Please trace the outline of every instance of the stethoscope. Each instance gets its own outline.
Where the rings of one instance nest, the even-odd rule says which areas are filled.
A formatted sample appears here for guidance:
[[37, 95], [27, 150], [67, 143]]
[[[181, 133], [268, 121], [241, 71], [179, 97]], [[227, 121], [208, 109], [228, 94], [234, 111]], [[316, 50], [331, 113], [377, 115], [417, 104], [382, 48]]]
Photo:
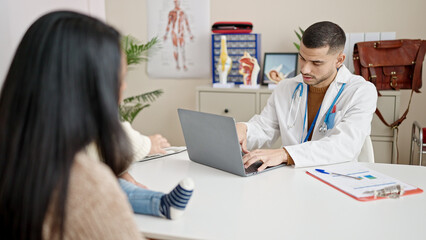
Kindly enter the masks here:
[[[297, 116], [299, 112], [301, 99], [302, 99], [303, 91], [303, 87], [304, 87], [302, 83], [298, 83], [292, 95], [291, 102], [291, 104], [288, 118], [287, 120], [287, 124], [288, 128], [293, 128], [295, 125]], [[294, 107], [294, 102], [297, 96], [297, 91], [299, 91], [298, 101], [296, 111], [294, 115], [295, 116], [293, 121], [290, 125], [290, 116], [292, 115], [293, 105]]]
[[[299, 113], [300, 105], [303, 93], [303, 83], [299, 82], [296, 87], [292, 94], [291, 103], [289, 114], [287, 121], [287, 125], [289, 129], [294, 127], [296, 122], [298, 113]], [[338, 93], [334, 99], [326, 114], [324, 121], [318, 129], [320, 133], [325, 133], [328, 129], [334, 127], [330, 120], [330, 116], [335, 105], [337, 101], [345, 87], [346, 83], [343, 83]], [[322, 104], [321, 105], [317, 112], [313, 122], [312, 123], [304, 140], [302, 135], [301, 143], [306, 142], [311, 134], [317, 120]], [[307, 99], [306, 101], [305, 112], [304, 116], [302, 132], [303, 134], [304, 130], [307, 116]], [[297, 106], [295, 111], [294, 107], [296, 98], [298, 98]], [[291, 117], [294, 110], [295, 112], [293, 122], [291, 122]], [[309, 85], [306, 87], [308, 88], [307, 93], [308, 95], [309, 89]], [[334, 119], [333, 120], [334, 123]]]

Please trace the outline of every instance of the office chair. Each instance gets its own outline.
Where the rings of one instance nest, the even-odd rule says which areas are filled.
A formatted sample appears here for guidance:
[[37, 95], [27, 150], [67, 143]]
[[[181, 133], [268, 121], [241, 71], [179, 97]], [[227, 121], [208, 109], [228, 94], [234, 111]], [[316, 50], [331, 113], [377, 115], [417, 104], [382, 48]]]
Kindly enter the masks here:
[[422, 166], [422, 156], [426, 151], [426, 139], [422, 137], [426, 134], [426, 128], [422, 128], [418, 122], [414, 120], [412, 127], [411, 144], [410, 159], [409, 164], [411, 165], [413, 164], [414, 152], [414, 145], [417, 145], [419, 148], [419, 165]]
[[374, 151], [372, 143], [370, 136], [367, 136], [365, 140], [360, 153], [358, 157], [358, 161], [361, 162], [375, 163], [374, 156]]

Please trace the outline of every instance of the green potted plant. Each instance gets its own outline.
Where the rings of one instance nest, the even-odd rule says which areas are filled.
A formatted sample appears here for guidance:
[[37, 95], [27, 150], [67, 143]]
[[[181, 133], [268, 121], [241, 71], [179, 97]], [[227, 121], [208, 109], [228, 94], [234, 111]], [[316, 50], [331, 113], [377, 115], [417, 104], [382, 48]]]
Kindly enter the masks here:
[[294, 42], [293, 43], [295, 47], [296, 47], [299, 52], [300, 50], [300, 42], [304, 33], [304, 30], [303, 29], [299, 27], [299, 29], [300, 33], [295, 30], [294, 31], [296, 35], [299, 40], [299, 42], [298, 43]]
[[[125, 98], [119, 107], [120, 116], [123, 121], [127, 121], [132, 123], [133, 121], [140, 112], [142, 110], [147, 107], [160, 96], [163, 94], [163, 90], [159, 89], [154, 91], [143, 93], [142, 94]], [[150, 41], [145, 44], [140, 44], [137, 39], [129, 35], [122, 37], [121, 47], [126, 55], [127, 64], [131, 70], [132, 66], [148, 60], [148, 55], [149, 53], [159, 41], [157, 37], [152, 38]]]

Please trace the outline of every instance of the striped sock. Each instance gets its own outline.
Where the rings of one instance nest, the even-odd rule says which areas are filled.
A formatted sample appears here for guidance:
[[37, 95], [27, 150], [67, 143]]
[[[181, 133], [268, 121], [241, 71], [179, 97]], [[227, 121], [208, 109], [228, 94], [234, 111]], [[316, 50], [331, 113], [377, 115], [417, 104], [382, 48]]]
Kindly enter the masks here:
[[188, 202], [192, 195], [194, 187], [194, 184], [191, 178], [185, 178], [169, 193], [162, 196], [160, 203], [160, 211], [166, 218], [171, 219], [176, 219], [183, 215], [186, 206]]

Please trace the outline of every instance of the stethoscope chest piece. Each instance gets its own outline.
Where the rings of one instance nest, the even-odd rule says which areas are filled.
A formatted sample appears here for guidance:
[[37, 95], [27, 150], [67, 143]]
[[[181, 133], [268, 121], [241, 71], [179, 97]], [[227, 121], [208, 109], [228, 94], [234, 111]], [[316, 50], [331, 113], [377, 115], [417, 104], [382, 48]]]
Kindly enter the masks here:
[[323, 122], [319, 128], [319, 132], [321, 133], [325, 133], [328, 129], [326, 124]]

